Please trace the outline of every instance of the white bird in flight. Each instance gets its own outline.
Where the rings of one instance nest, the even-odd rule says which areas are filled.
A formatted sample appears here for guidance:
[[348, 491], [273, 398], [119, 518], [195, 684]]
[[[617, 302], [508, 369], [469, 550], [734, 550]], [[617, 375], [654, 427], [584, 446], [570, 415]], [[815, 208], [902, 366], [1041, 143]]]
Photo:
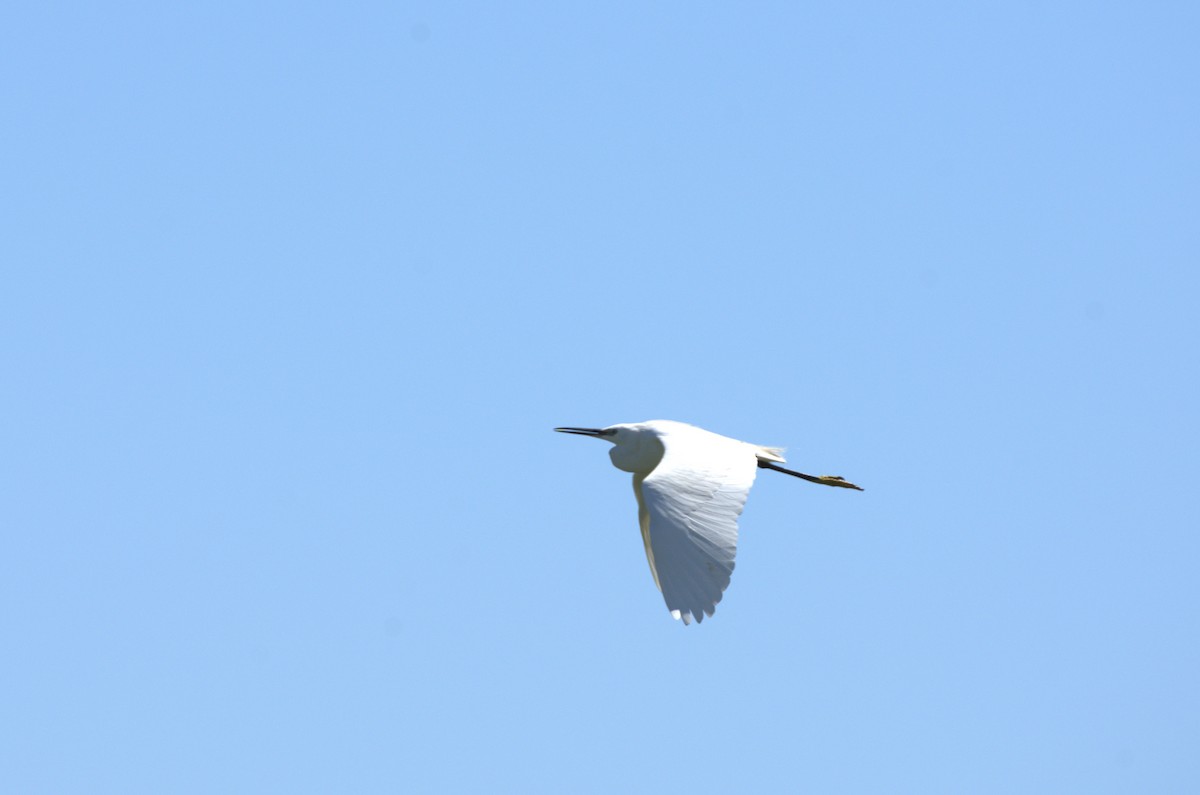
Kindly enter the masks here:
[[633, 485], [638, 504], [639, 522], [650, 570], [672, 616], [686, 625], [712, 615], [728, 584], [734, 567], [738, 532], [737, 522], [759, 467], [772, 470], [824, 485], [863, 490], [838, 476], [810, 476], [777, 465], [785, 462], [782, 449], [749, 444], [677, 421], [656, 420], [640, 423], [611, 425], [603, 429], [560, 427], [553, 430], [604, 439], [615, 445], [609, 452], [614, 467], [633, 474]]

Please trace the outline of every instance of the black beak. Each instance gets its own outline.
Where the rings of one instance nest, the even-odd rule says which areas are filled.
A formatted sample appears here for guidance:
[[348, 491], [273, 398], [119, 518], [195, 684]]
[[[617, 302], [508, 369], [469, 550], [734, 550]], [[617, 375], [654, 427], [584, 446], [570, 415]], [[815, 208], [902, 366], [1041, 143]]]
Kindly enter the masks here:
[[596, 437], [601, 437], [607, 434], [601, 429], [582, 428], [572, 427], [558, 427], [553, 430], [560, 432], [581, 435]]

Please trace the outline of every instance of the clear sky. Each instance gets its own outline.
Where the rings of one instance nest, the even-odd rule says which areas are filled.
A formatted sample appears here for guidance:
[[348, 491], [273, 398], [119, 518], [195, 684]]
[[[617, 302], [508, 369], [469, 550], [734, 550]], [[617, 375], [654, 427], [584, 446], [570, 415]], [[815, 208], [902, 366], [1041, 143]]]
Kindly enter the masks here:
[[[1193, 3], [603, 3], [42, 3], [9, 4], [0, 15], [0, 366], [0, 791], [18, 793], [436, 792], [1193, 793], [1200, 790], [1200, 523], [1196, 506], [1200, 247], [1200, 7]], [[551, 433], [553, 425], [595, 426], [660, 418], [682, 420], [755, 443], [786, 446], [796, 469], [847, 476], [866, 492], [827, 489], [764, 472], [748, 501], [734, 580], [713, 620], [686, 628], [670, 619], [645, 564], [628, 476], [610, 467], [603, 442]]]

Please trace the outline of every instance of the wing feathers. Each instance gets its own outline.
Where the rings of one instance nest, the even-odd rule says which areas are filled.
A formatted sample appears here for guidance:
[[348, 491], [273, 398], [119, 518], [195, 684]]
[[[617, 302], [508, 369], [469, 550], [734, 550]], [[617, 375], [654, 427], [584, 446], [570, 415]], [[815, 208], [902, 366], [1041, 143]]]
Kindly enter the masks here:
[[639, 484], [635, 476], [635, 490], [639, 492], [639, 509], [649, 520], [642, 523], [644, 541], [647, 527], [649, 540], [647, 552], [656, 581], [671, 614], [687, 623], [712, 615], [730, 581], [736, 554], [738, 520], [757, 470], [756, 447], [693, 428], [686, 434], [665, 434], [661, 437], [665, 450], [662, 461]]
[[639, 508], [639, 522], [646, 556], [656, 586], [661, 592], [662, 588], [655, 565], [650, 533], [650, 517], [644, 501], [641, 487], [644, 475], [634, 474], [633, 485]]

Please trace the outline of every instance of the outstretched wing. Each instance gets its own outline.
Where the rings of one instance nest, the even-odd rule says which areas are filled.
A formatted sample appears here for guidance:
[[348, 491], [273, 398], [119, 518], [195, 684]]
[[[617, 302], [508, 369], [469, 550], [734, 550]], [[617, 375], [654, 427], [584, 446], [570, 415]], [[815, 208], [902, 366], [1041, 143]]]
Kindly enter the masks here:
[[653, 575], [673, 616], [687, 624], [712, 615], [731, 579], [738, 537], [737, 519], [742, 511], [758, 467], [753, 446], [698, 429], [688, 429], [697, 433], [667, 434], [661, 437], [665, 450], [662, 460], [643, 480], [634, 479], [643, 534]]

